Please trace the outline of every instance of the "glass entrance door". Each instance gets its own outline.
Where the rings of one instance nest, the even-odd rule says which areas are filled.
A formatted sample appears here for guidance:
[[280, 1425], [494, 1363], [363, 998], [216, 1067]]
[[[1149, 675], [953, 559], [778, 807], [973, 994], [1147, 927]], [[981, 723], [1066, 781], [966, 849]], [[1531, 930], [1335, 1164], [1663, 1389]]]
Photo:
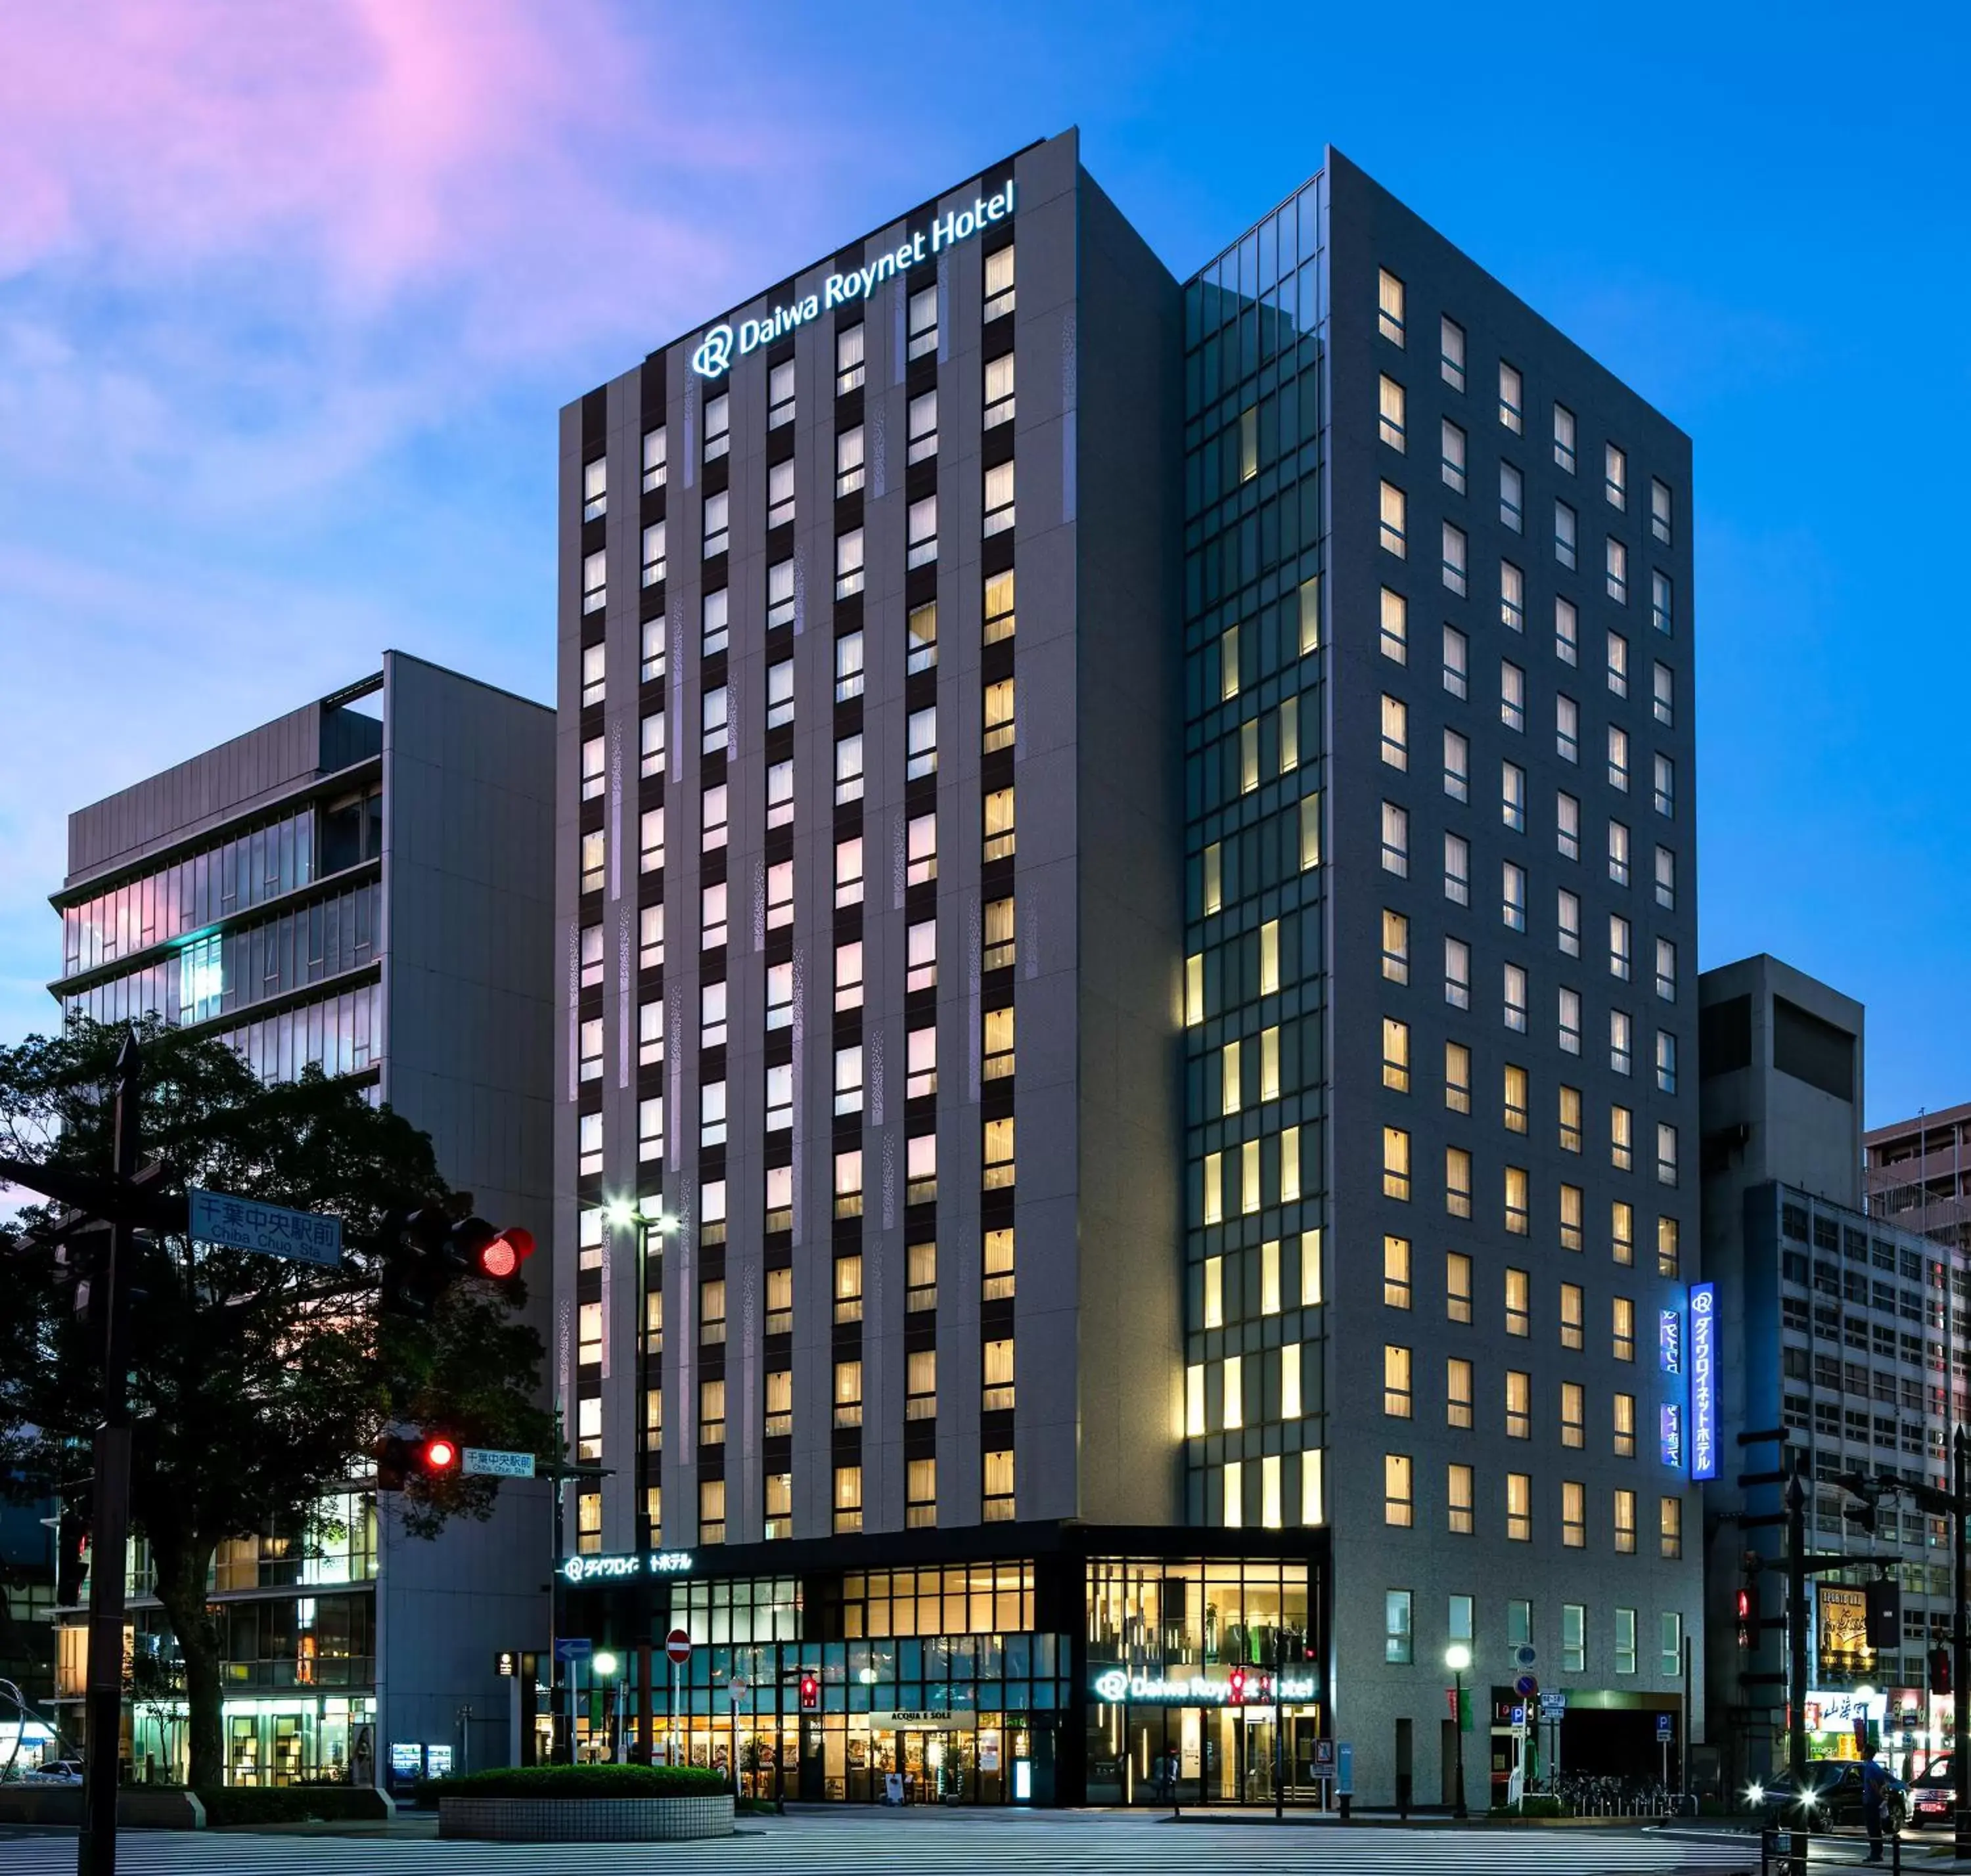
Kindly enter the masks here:
[[976, 1757], [972, 1734], [966, 1731], [912, 1729], [900, 1734], [901, 1756], [910, 1801], [920, 1803], [969, 1803], [977, 1801]]

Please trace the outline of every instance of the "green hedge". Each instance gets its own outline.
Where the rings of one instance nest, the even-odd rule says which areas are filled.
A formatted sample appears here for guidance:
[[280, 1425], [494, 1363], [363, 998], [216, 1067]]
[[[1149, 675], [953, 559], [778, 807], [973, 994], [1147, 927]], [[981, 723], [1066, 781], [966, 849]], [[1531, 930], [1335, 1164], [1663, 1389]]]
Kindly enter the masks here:
[[1549, 1794], [1533, 1794], [1526, 1796], [1519, 1806], [1494, 1806], [1487, 1814], [1493, 1818], [1507, 1819], [1516, 1817], [1553, 1819], [1571, 1815], [1559, 1797]]
[[426, 1787], [428, 1795], [562, 1799], [629, 1798], [712, 1795], [728, 1789], [723, 1773], [706, 1767], [631, 1765], [613, 1763], [499, 1768], [432, 1780]]
[[383, 1818], [386, 1809], [380, 1795], [373, 1790], [344, 1786], [291, 1786], [279, 1787], [230, 1786], [200, 1789], [197, 1794], [204, 1807], [209, 1828], [249, 1827], [313, 1820], [332, 1821]]

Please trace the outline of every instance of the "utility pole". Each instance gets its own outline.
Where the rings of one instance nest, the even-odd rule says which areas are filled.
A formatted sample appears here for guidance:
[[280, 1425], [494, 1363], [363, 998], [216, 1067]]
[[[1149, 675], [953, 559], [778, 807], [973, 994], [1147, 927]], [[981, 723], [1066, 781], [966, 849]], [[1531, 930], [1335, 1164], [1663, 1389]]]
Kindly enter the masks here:
[[1785, 1493], [1787, 1524], [1787, 1568], [1788, 1721], [1790, 1767], [1796, 1780], [1804, 1780], [1806, 1765], [1806, 1735], [1805, 1699], [1807, 1687], [1806, 1572], [1805, 1507], [1806, 1493], [1800, 1469], [1800, 1456], [1795, 1454], [1793, 1470]]
[[[99, 1321], [103, 1324], [103, 1412], [94, 1437], [86, 1676], [83, 1824], [78, 1840], [77, 1876], [115, 1876], [122, 1706], [126, 1551], [129, 1519], [131, 1432], [128, 1390], [129, 1291], [135, 1232], [127, 1213], [112, 1222], [106, 1262], [93, 1277], [103, 1288]], [[125, 1189], [137, 1171], [140, 1053], [135, 1031], [128, 1031], [116, 1060], [113, 1098], [113, 1180]]]

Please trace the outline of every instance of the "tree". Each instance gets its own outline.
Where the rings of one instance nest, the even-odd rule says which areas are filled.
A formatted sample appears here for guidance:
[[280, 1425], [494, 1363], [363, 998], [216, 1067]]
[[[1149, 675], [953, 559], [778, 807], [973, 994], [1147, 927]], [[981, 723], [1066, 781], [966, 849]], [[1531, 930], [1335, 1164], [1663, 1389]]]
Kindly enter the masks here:
[[[346, 1252], [340, 1269], [197, 1244], [178, 1235], [139, 1234], [132, 1274], [130, 1383], [133, 1420], [132, 1532], [148, 1541], [158, 1597], [182, 1656], [192, 1784], [219, 1783], [223, 1762], [220, 1638], [206, 1601], [217, 1545], [269, 1528], [318, 1529], [323, 1503], [362, 1474], [378, 1438], [395, 1428], [439, 1427], [466, 1443], [545, 1453], [553, 1450], [553, 1420], [536, 1404], [543, 1350], [538, 1335], [514, 1314], [524, 1298], [470, 1275], [450, 1287], [428, 1321], [379, 1314], [386, 1216], [406, 1206], [470, 1207], [441, 1177], [428, 1136], [355, 1087], [310, 1068], [294, 1083], [262, 1084], [227, 1044], [171, 1030], [152, 1019], [141, 1027], [142, 1152], [165, 1167], [161, 1191], [198, 1187], [342, 1217]], [[61, 1492], [78, 1532], [87, 1526], [90, 1439], [101, 1401], [101, 1340], [76, 1314], [73, 1289], [50, 1250], [35, 1247], [60, 1208], [34, 1207], [1, 1229], [0, 1360], [0, 1471], [22, 1497]], [[108, 1087], [124, 1031], [76, 1018], [60, 1033], [0, 1050], [0, 1156], [101, 1173], [112, 1164]], [[399, 1510], [412, 1533], [429, 1537], [453, 1516], [489, 1516], [497, 1482], [455, 1476], [408, 1483]]]

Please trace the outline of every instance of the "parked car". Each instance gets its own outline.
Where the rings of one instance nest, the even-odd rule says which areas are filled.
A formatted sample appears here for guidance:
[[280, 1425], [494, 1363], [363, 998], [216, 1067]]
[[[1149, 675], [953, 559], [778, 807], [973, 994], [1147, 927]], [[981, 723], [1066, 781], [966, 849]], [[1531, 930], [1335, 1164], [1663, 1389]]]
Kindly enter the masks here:
[[[1761, 1813], [1770, 1826], [1802, 1825], [1810, 1828], [1862, 1826], [1863, 1820], [1862, 1770], [1860, 1761], [1823, 1760], [1810, 1766], [1803, 1790], [1790, 1773], [1753, 1787], [1748, 1795], [1750, 1808]], [[1884, 1827], [1891, 1832], [1901, 1830], [1911, 1819], [1910, 1789], [1891, 1775], [1887, 1778], [1884, 1796]]]
[[84, 1781], [83, 1762], [77, 1760], [54, 1760], [46, 1761], [26, 1775], [26, 1782], [67, 1786], [80, 1786]]
[[1918, 1828], [1935, 1824], [1949, 1825], [1952, 1820], [1955, 1799], [1954, 1780], [1950, 1756], [1947, 1754], [1933, 1757], [1924, 1771], [1913, 1780], [1910, 1786], [1911, 1822]]

